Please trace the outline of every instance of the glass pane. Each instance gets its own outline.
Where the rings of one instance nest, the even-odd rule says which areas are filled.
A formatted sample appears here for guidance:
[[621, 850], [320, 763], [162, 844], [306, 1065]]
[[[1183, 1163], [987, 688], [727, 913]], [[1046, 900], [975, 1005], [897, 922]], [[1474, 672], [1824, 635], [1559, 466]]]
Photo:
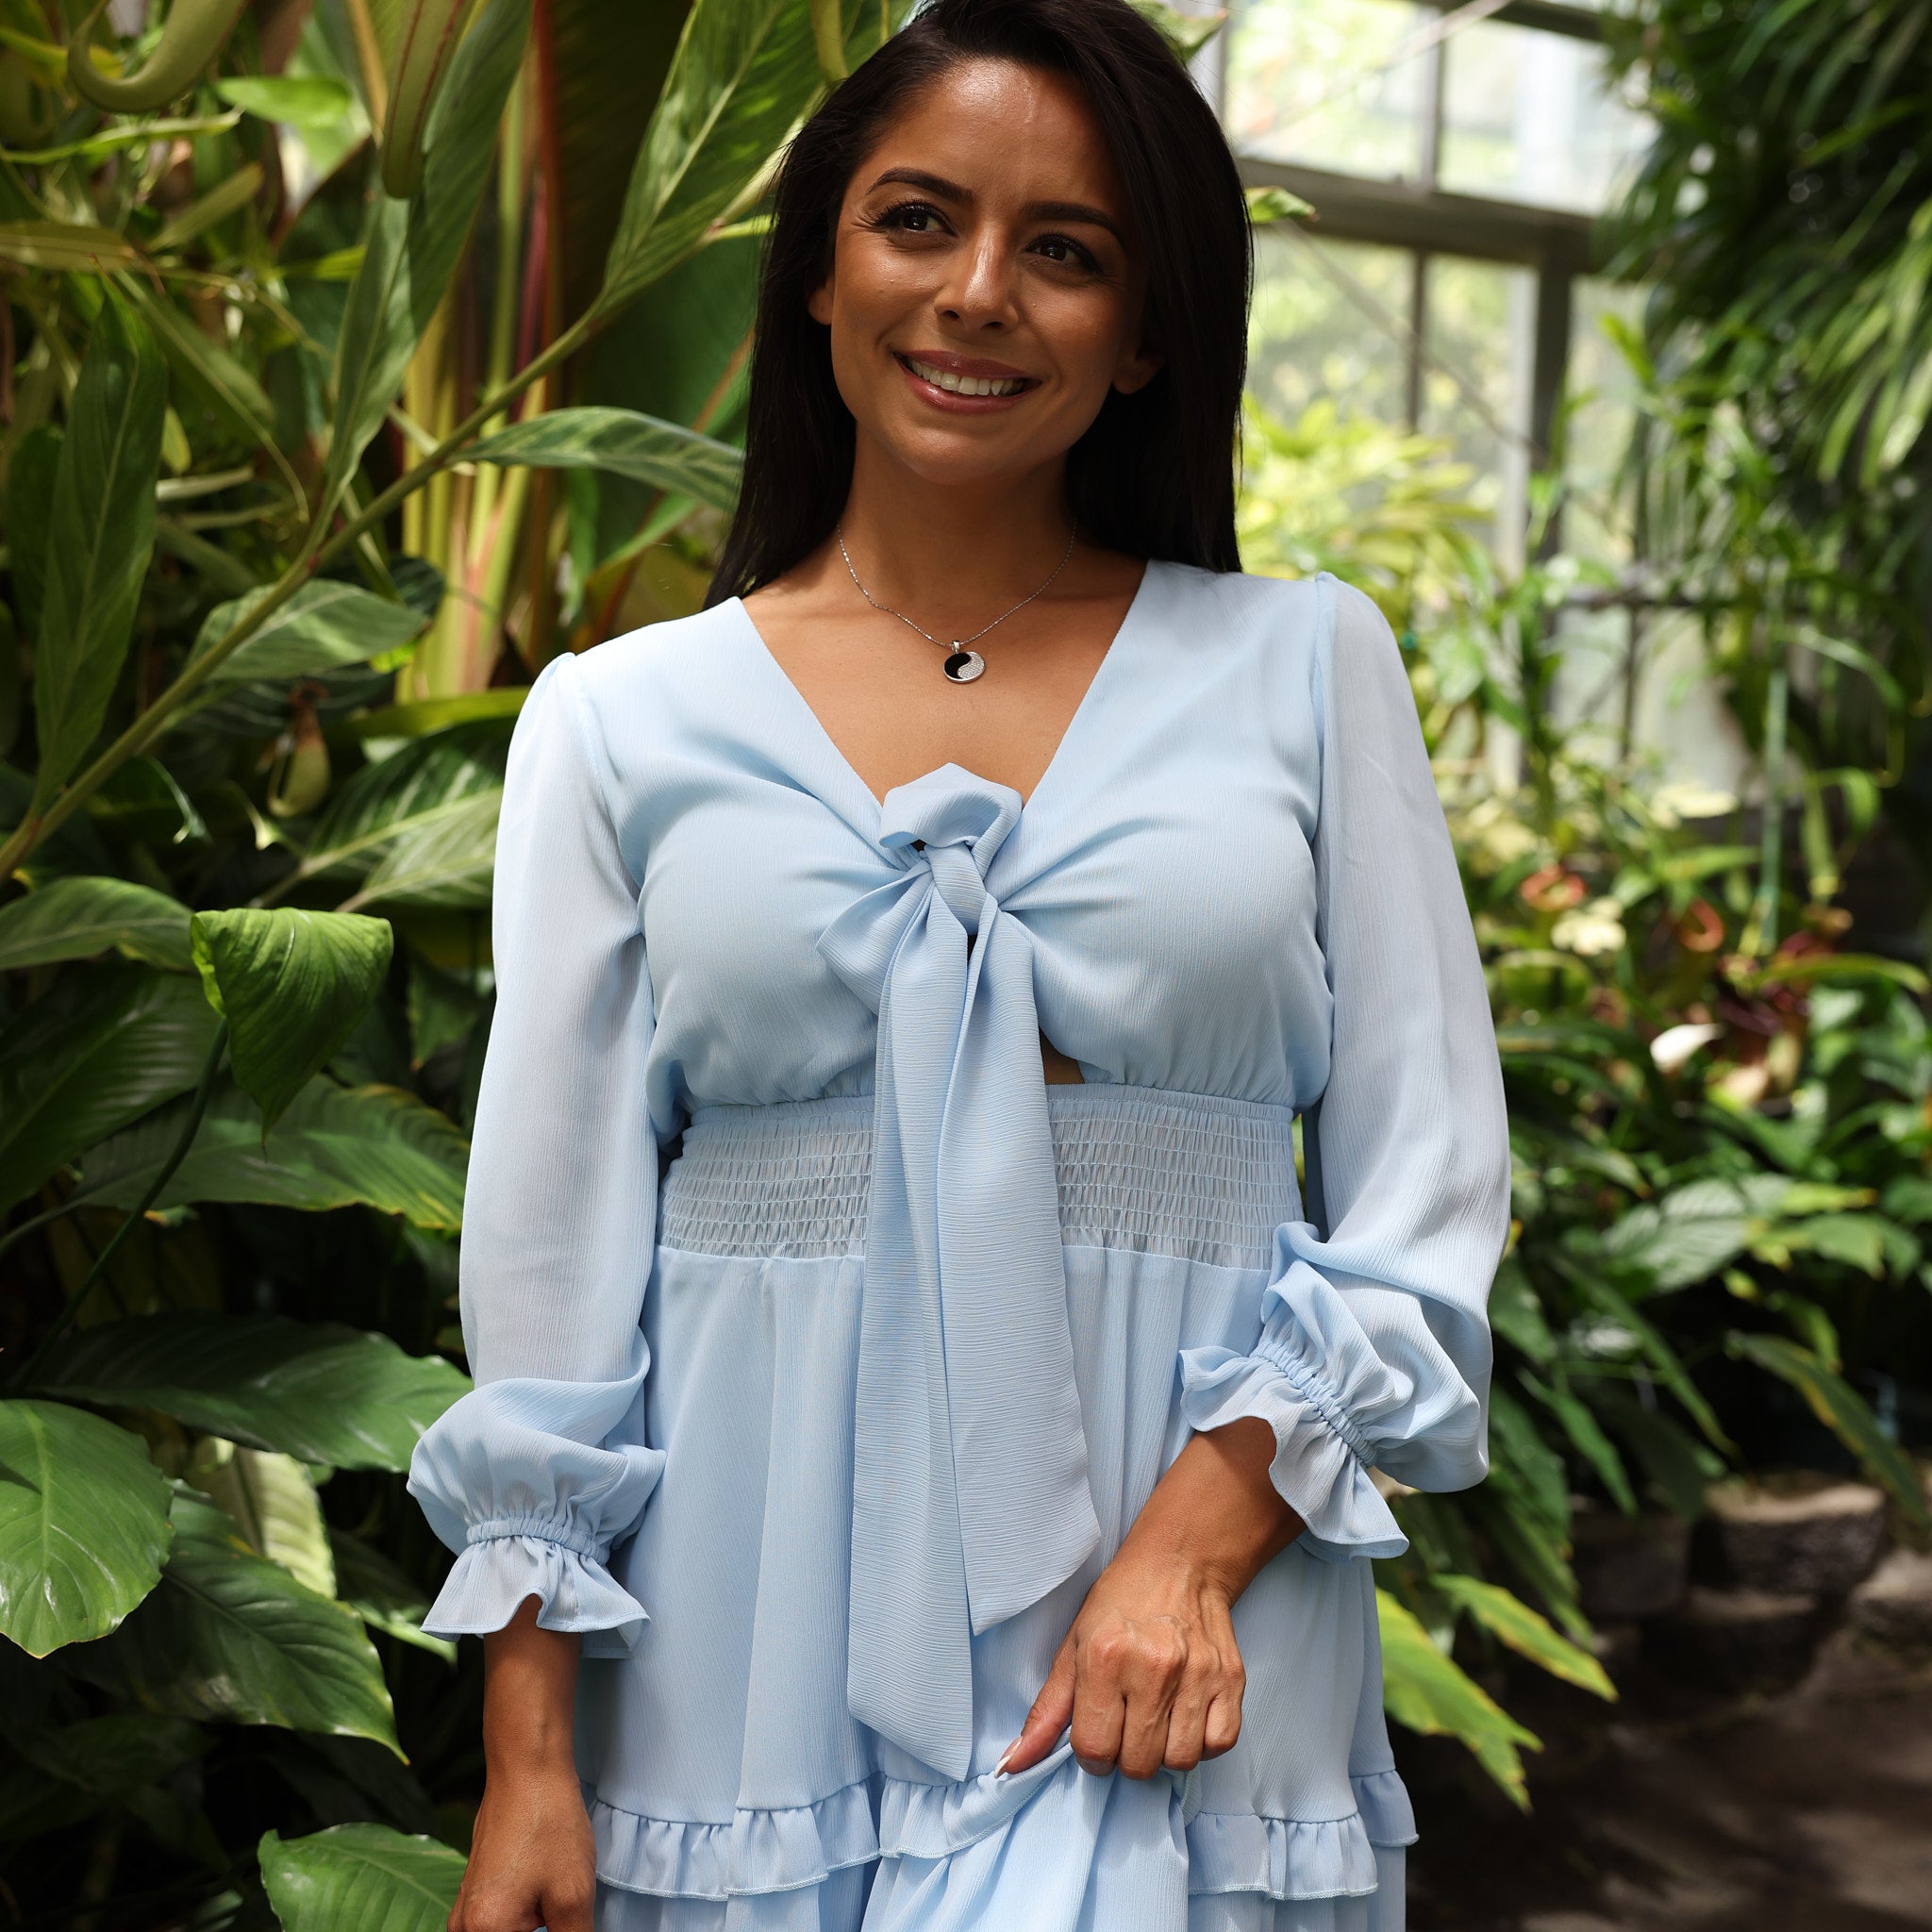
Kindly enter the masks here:
[[1427, 263], [1424, 341], [1430, 356], [1423, 375], [1420, 428], [1447, 439], [1477, 475], [1473, 496], [1498, 512], [1498, 545], [1507, 560], [1521, 546], [1530, 366], [1533, 341], [1535, 280], [1531, 271], [1452, 257], [1432, 257]]
[[1645, 293], [1639, 288], [1581, 277], [1573, 284], [1573, 329], [1567, 377], [1568, 410], [1564, 427], [1564, 471], [1568, 488], [1563, 536], [1565, 549], [1589, 561], [1620, 568], [1631, 559], [1631, 519], [1620, 485], [1636, 415], [1637, 377], [1605, 325], [1617, 320], [1634, 328], [1639, 323]]
[[1433, 8], [1398, 4], [1398, 0], [1251, 0], [1241, 10], [1226, 55], [1225, 125], [1238, 152], [1378, 178], [1416, 178], [1420, 168], [1425, 62], [1419, 54], [1390, 66], [1391, 58], [1408, 37], [1437, 17]]
[[1605, 73], [1603, 51], [1591, 42], [1491, 21], [1465, 28], [1445, 44], [1444, 113], [1439, 178], [1443, 189], [1592, 214], [1606, 208], [1648, 142], [1652, 124], [1612, 92]]
[[[1265, 228], [1257, 236], [1255, 296], [1250, 325], [1249, 389], [1263, 409], [1291, 424], [1317, 398], [1330, 397], [1345, 409], [1398, 424], [1404, 419], [1407, 357], [1398, 330], [1379, 325], [1374, 314], [1405, 318], [1409, 310], [1412, 258], [1406, 251], [1360, 244], [1317, 242]], [[1353, 298], [1346, 285], [1352, 283], [1365, 300]], [[1336, 273], [1322, 273], [1324, 260]]]

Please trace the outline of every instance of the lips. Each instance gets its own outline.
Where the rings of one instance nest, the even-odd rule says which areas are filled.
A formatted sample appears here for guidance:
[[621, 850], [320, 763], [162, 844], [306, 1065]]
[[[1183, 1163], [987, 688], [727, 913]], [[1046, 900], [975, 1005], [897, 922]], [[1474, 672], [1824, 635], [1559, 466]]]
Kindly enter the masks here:
[[1040, 385], [1040, 379], [1003, 363], [937, 351], [894, 352], [894, 357], [917, 391], [931, 406], [952, 412], [981, 413], [1005, 408]]

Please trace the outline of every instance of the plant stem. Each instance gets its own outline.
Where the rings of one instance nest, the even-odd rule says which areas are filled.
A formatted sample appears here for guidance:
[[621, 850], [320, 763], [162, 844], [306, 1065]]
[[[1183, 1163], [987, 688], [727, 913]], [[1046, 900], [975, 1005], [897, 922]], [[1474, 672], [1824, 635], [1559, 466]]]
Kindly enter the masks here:
[[1782, 650], [1771, 672], [1766, 705], [1763, 757], [1765, 786], [1760, 852], [1760, 877], [1752, 952], [1769, 954], [1777, 947], [1783, 861], [1783, 832], [1789, 675]]
[[441, 473], [509, 401], [576, 352], [602, 323], [607, 311], [595, 305], [462, 422], [418, 464], [408, 471], [325, 542], [319, 523], [312, 526], [297, 558], [265, 593], [222, 638], [199, 655], [95, 760], [75, 777], [42, 814], [29, 815], [0, 846], [0, 878], [5, 878], [124, 763], [142, 753], [200, 686], [321, 568], [333, 560], [430, 478]]
[[209, 1103], [214, 1080], [227, 1044], [228, 1024], [225, 1018], [217, 1027], [183, 1128], [168, 1157], [136, 1208], [124, 1220], [100, 1251], [78, 1288], [70, 1294], [46, 1335], [12, 1381], [15, 1387], [28, 1387], [37, 1370], [76, 1320], [115, 1253], [133, 1228], [140, 1225], [191, 1149]]

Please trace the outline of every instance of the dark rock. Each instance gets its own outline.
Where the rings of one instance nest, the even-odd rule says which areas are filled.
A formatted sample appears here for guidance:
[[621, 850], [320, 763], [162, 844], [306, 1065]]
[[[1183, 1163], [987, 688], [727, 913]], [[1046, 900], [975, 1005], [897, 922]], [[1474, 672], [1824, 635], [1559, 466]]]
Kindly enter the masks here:
[[1802, 1679], [1810, 1665], [1820, 1624], [1818, 1600], [1810, 1595], [1693, 1587], [1681, 1609], [1648, 1625], [1649, 1647], [1676, 1674], [1715, 1690], [1732, 1691], [1786, 1689]]
[[1848, 1607], [1849, 1622], [1861, 1636], [1886, 1649], [1917, 1657], [1932, 1652], [1932, 1555], [1897, 1548], [1852, 1595]]
[[1690, 1527], [1677, 1516], [1651, 1513], [1632, 1520], [1602, 1508], [1577, 1512], [1573, 1524], [1574, 1566], [1584, 1613], [1595, 1624], [1645, 1619], [1668, 1613], [1682, 1604], [1688, 1585]]
[[1719, 1484], [1708, 1495], [1709, 1514], [1703, 1533], [1700, 1567], [1711, 1580], [1749, 1591], [1808, 1596], [1842, 1597], [1871, 1572], [1886, 1543], [1889, 1503], [1875, 1486], [1821, 1476], [1798, 1475]]

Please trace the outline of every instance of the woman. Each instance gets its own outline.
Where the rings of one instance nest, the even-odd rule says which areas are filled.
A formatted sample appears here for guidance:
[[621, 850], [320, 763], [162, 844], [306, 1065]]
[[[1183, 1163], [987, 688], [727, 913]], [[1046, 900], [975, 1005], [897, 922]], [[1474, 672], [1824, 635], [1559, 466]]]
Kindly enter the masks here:
[[[486, 1634], [488, 1777], [456, 1932], [1385, 1932], [1399, 1925], [1407, 1810], [1384, 1737], [1371, 1566], [1404, 1544], [1370, 1470], [1439, 1490], [1483, 1475], [1487, 1287], [1506, 1229], [1507, 1157], [1498, 1072], [1478, 962], [1398, 652], [1371, 603], [1328, 580], [1291, 585], [1239, 575], [1231, 486], [1249, 258], [1244, 208], [1227, 148], [1186, 75], [1124, 0], [940, 0], [842, 86], [796, 140], [780, 178], [758, 315], [743, 494], [708, 610], [552, 664], [532, 688], [512, 748], [497, 868], [498, 1008], [475, 1130], [463, 1259], [465, 1333], [479, 1386], [425, 1437], [412, 1487], [458, 1559], [428, 1627]], [[1292, 1137], [1307, 1124], [1305, 1207]]]

